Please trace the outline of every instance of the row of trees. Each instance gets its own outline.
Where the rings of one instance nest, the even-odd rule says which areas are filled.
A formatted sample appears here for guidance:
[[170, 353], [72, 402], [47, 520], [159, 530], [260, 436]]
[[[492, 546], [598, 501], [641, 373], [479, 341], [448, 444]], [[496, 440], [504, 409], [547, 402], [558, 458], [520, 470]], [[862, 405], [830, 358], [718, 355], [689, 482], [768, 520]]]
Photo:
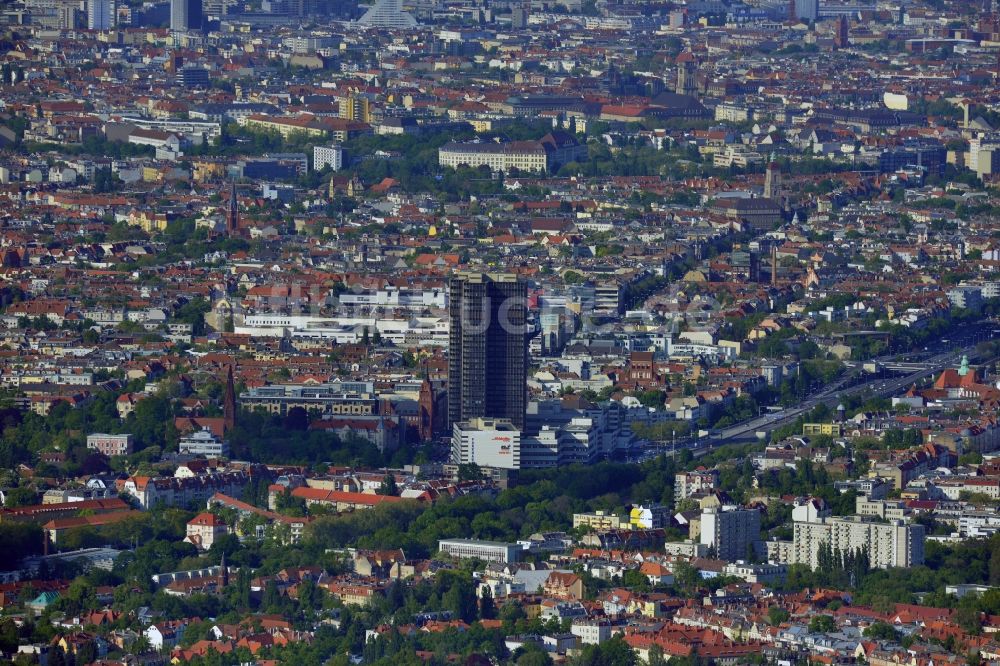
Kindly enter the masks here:
[[839, 588], [857, 584], [870, 571], [870, 557], [867, 549], [861, 548], [854, 550], [847, 550], [835, 549], [829, 543], [825, 543], [820, 546], [818, 554], [818, 570], [827, 575], [833, 580], [839, 582]]

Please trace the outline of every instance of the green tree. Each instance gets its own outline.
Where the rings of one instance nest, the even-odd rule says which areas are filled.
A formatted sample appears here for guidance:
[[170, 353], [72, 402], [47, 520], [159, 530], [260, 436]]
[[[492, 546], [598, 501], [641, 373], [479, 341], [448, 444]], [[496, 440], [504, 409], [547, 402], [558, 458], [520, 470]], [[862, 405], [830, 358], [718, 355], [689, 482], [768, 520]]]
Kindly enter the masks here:
[[836, 630], [836, 622], [832, 616], [823, 614], [813, 616], [813, 617], [810, 621], [808, 627], [811, 632], [824, 633], [829, 633]]
[[34, 489], [26, 486], [21, 486], [8, 489], [5, 493], [5, 498], [4, 507], [11, 508], [36, 504], [38, 495]]
[[893, 626], [887, 623], [879, 621], [870, 625], [863, 630], [863, 636], [878, 640], [882, 640], [895, 642], [899, 642], [901, 635]]
[[5, 522], [0, 524], [0, 542], [3, 546], [0, 550], [0, 569], [5, 571], [17, 569], [22, 558], [42, 553], [43, 543], [43, 533], [40, 526], [33, 524], [26, 524]]
[[377, 494], [387, 496], [396, 496], [400, 493], [394, 476], [391, 472], [387, 472], [380, 485]]
[[686, 587], [693, 587], [699, 584], [702, 579], [697, 569], [687, 562], [678, 562], [674, 569], [674, 579], [680, 585]]
[[517, 621], [526, 619], [526, 615], [524, 610], [518, 603], [508, 602], [501, 607], [499, 615], [504, 625], [504, 631], [509, 632], [513, 632]]
[[486, 586], [482, 589], [482, 591], [480, 602], [480, 615], [482, 619], [493, 619], [497, 616], [497, 611], [490, 587]]
[[305, 579], [297, 587], [299, 605], [305, 610], [310, 611], [314, 611], [318, 609], [322, 606], [322, 600], [323, 590], [317, 587], [311, 579]]
[[91, 640], [84, 643], [78, 647], [75, 656], [74, 663], [79, 664], [90, 664], [95, 661], [97, 655], [97, 651], [95, 642]]
[[768, 621], [773, 626], [778, 626], [786, 622], [790, 619], [790, 613], [785, 609], [779, 606], [771, 606], [768, 610]]
[[55, 645], [50, 649], [48, 657], [48, 666], [66, 666], [70, 663], [64, 650], [59, 645]]
[[441, 603], [444, 608], [451, 611], [457, 618], [470, 622], [476, 619], [478, 610], [475, 593], [471, 577], [467, 572], [440, 571], [437, 576], [435, 582], [435, 588], [442, 592]]
[[176, 311], [175, 318], [180, 322], [191, 324], [194, 336], [204, 335], [205, 331], [205, 314], [209, 312], [211, 308], [211, 304], [205, 299], [199, 296], [184, 304]]
[[122, 181], [117, 175], [112, 173], [110, 168], [103, 168], [95, 170], [93, 184], [93, 191], [96, 193], [106, 193], [115, 192], [122, 185]]
[[0, 651], [9, 654], [15, 652], [20, 642], [20, 638], [17, 626], [12, 619], [5, 619], [0, 624]]
[[574, 666], [637, 666], [638, 658], [635, 652], [624, 640], [620, 634], [615, 637], [598, 645], [588, 645], [584, 647], [579, 656], [569, 662]]
[[260, 607], [266, 612], [270, 613], [280, 608], [281, 602], [281, 596], [278, 591], [276, 583], [273, 579], [269, 579], [262, 595]]
[[655, 390], [648, 390], [641, 393], [637, 396], [640, 403], [645, 407], [660, 410], [664, 408], [666, 395], [663, 391]]
[[982, 623], [981, 614], [975, 609], [963, 606], [955, 610], [952, 620], [962, 628], [967, 633], [973, 635], [979, 635], [982, 631]]
[[550, 655], [535, 644], [529, 643], [520, 649], [513, 655], [515, 658], [514, 663], [518, 666], [551, 666], [553, 661]]
[[477, 463], [463, 463], [458, 466], [457, 474], [459, 481], [474, 481], [483, 480], [485, 476]]
[[637, 569], [629, 569], [624, 572], [622, 576], [622, 585], [630, 589], [638, 591], [646, 591], [650, 589], [649, 579]]

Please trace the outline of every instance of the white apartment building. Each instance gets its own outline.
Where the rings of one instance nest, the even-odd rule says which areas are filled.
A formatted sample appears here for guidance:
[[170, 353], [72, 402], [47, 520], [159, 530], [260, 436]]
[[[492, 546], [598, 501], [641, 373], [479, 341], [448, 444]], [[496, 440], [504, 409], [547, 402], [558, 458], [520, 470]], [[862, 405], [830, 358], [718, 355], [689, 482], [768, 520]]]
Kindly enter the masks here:
[[337, 40], [332, 36], [311, 34], [309, 35], [299, 35], [288, 37], [283, 40], [283, 45], [288, 48], [294, 53], [299, 54], [313, 53], [324, 49], [328, 49], [337, 45]]
[[955, 287], [947, 292], [948, 298], [952, 305], [959, 308], [974, 310], [978, 311], [983, 306], [983, 296], [981, 288], [977, 286], [968, 285]]
[[528, 436], [523, 438], [521, 444], [521, 464], [522, 468], [540, 469], [556, 467], [559, 463], [559, 429], [544, 425], [542, 429], [536, 436]]
[[585, 644], [600, 644], [608, 640], [612, 637], [613, 633], [621, 631], [621, 626], [617, 627], [607, 619], [591, 618], [576, 618], [572, 621], [570, 632], [579, 639], [580, 643]]
[[345, 293], [338, 296], [338, 302], [344, 306], [384, 306], [408, 308], [444, 308], [448, 306], [447, 290], [443, 285], [439, 288], [408, 288], [388, 287], [372, 291], [365, 291], [357, 293]]
[[935, 480], [934, 485], [942, 495], [952, 500], [960, 500], [963, 493], [984, 495], [994, 500], [1000, 499], [1000, 481], [991, 477], [955, 477]]
[[962, 513], [959, 519], [959, 535], [964, 538], [988, 538], [1000, 530], [1000, 515], [990, 511], [967, 511]]
[[728, 146], [724, 151], [717, 153], [713, 156], [713, 165], [722, 168], [727, 168], [731, 166], [745, 168], [750, 165], [763, 163], [763, 155], [744, 146], [740, 145]]
[[[983, 298], [988, 299], [996, 298], [1000, 297], [1000, 281], [992, 280], [983, 280], [974, 282], [962, 281], [959, 286], [974, 286], [979, 287]], [[984, 259], [996, 260], [1000, 258], [1000, 252], [988, 250], [982, 253]]]
[[518, 561], [519, 555], [522, 550], [517, 544], [469, 539], [446, 539], [439, 541], [439, 550], [443, 553], [452, 557], [461, 558], [474, 558], [486, 562], [509, 563]]
[[604, 434], [593, 418], [585, 417], [573, 417], [569, 423], [560, 428], [559, 435], [559, 464], [563, 465], [594, 462], [603, 456], [609, 449], [605, 442]]
[[204, 456], [208, 458], [229, 458], [229, 448], [227, 443], [212, 433], [207, 427], [180, 438], [179, 443], [179, 453], [198, 456]]
[[968, 167], [975, 172], [980, 178], [1000, 172], [1000, 133], [980, 135], [969, 140]]
[[901, 520], [905, 518], [910, 514], [910, 510], [902, 501], [896, 500], [873, 500], [862, 496], [856, 497], [856, 506], [855, 513], [862, 516], [869, 516], [878, 518], [882, 520]]
[[237, 323], [234, 329], [236, 333], [268, 337], [284, 337], [288, 334], [294, 340], [331, 340], [341, 344], [351, 344], [363, 341], [366, 329], [371, 337], [377, 331], [384, 340], [403, 346], [445, 346], [448, 341], [448, 317], [428, 317], [416, 316], [408, 318], [345, 317], [316, 317], [308, 315], [285, 315], [272, 313], [245, 316], [242, 323]]
[[185, 541], [191, 543], [200, 551], [207, 552], [217, 540], [229, 533], [229, 529], [225, 522], [210, 512], [203, 512], [187, 523]]
[[474, 464], [484, 467], [491, 467], [509, 469], [521, 469], [521, 432], [507, 419], [474, 418], [467, 421], [458, 422], [453, 425], [452, 445], [452, 462], [456, 464]]
[[699, 471], [683, 472], [675, 474], [675, 500], [678, 501], [689, 497], [694, 494], [702, 492], [710, 492], [715, 489], [719, 481], [719, 474], [718, 470], [709, 470], [705, 471]]
[[754, 112], [752, 108], [742, 104], [723, 102], [718, 105], [715, 110], [715, 120], [721, 121], [740, 122], [745, 122], [752, 119]]
[[222, 132], [221, 123], [217, 122], [174, 119], [159, 119], [136, 116], [122, 116], [121, 122], [136, 126], [141, 129], [169, 133], [185, 139], [196, 145], [200, 145], [204, 142], [210, 142], [220, 137]]
[[700, 543], [691, 540], [685, 540], [678, 542], [666, 542], [664, 545], [664, 552], [668, 555], [685, 557], [689, 558], [698, 557], [706, 557], [708, 552], [708, 548]]
[[545, 468], [579, 463], [588, 464], [595, 462], [614, 450], [617, 445], [616, 432], [611, 430], [601, 416], [589, 414], [573, 417], [566, 423], [555, 425], [543, 425], [535, 436], [523, 437], [521, 443], [521, 468]]
[[907, 524], [899, 520], [881, 522], [865, 516], [844, 517], [823, 517], [814, 522], [803, 522], [797, 521], [793, 523], [794, 534], [791, 548], [769, 550], [769, 556], [784, 557], [790, 561], [775, 563], [796, 564], [807, 564], [814, 569], [818, 567], [820, 547], [827, 543], [835, 551], [846, 552], [861, 549], [867, 551], [872, 568], [907, 567], [923, 564], [925, 528], [918, 524]]
[[749, 583], [758, 583], [770, 585], [782, 582], [787, 578], [787, 566], [782, 564], [759, 564], [740, 562], [726, 564], [722, 571], [723, 575], [740, 578]]
[[96, 324], [103, 325], [116, 325], [126, 320], [126, 313], [125, 309], [117, 310], [98, 308], [96, 309], [81, 310], [81, 314], [84, 318], [93, 320]]
[[522, 435], [521, 448], [522, 468], [540, 468], [577, 463], [589, 464], [597, 461], [619, 450], [627, 450], [632, 444], [634, 437], [630, 424], [641, 410], [629, 410], [616, 403], [583, 410], [564, 410], [558, 400], [531, 401], [528, 406], [526, 432], [534, 435]]
[[343, 150], [341, 146], [336, 145], [330, 146], [315, 146], [313, 153], [313, 169], [319, 171], [328, 166], [334, 171], [340, 171], [343, 167]]
[[497, 143], [490, 142], [480, 143], [449, 143], [439, 148], [439, 165], [454, 168], [464, 166], [475, 168], [486, 165], [493, 171], [506, 172], [513, 168], [530, 172], [545, 172], [548, 167], [548, 155], [541, 143], [530, 141], [523, 142]]

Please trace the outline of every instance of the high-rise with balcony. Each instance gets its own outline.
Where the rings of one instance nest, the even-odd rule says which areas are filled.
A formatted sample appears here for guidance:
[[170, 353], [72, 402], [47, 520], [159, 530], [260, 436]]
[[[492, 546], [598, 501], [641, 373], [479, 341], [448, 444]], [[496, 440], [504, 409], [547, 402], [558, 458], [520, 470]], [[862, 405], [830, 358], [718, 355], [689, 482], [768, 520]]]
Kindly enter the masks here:
[[524, 429], [526, 406], [527, 356], [526, 333], [526, 283], [513, 274], [492, 274], [461, 272], [452, 277], [450, 288], [449, 317], [449, 421], [453, 423], [484, 417], [510, 420], [520, 431]]
[[114, 26], [115, 14], [115, 0], [88, 0], [87, 7], [87, 28], [91, 30], [108, 30]]

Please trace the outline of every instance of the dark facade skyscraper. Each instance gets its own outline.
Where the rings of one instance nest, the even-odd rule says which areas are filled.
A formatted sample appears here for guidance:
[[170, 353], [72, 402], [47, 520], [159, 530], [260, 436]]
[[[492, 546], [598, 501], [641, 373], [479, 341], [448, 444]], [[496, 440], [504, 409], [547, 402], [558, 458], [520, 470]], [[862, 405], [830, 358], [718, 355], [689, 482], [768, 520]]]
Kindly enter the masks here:
[[527, 311], [526, 283], [513, 274], [489, 274], [460, 272], [453, 277], [450, 284], [449, 386], [448, 391], [449, 421], [453, 423], [479, 417], [507, 418], [519, 429], [524, 429], [526, 406], [527, 353], [525, 320]]

